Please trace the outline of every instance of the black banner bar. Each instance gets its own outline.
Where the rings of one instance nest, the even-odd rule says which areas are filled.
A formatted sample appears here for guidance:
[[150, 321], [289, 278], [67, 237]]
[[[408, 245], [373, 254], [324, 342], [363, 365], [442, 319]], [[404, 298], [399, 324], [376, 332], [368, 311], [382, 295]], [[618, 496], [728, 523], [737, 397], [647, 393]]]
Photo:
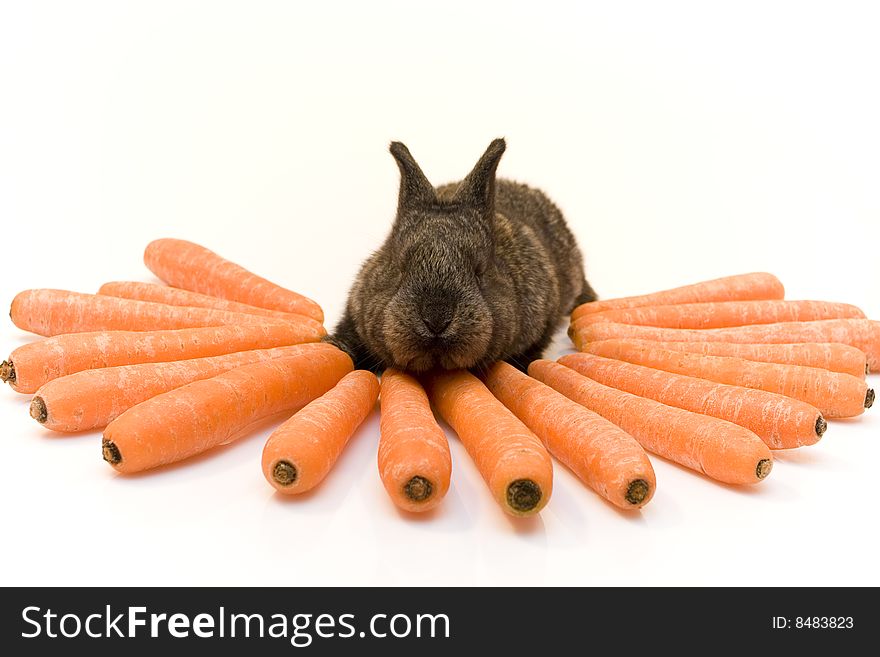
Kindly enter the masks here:
[[803, 648], [850, 649], [877, 635], [877, 614], [872, 589], [713, 589], [421, 588], [138, 588], [6, 588], [3, 593], [0, 621], [4, 654], [20, 654], [37, 649], [41, 655], [82, 649], [90, 655], [191, 654], [193, 650], [209, 650], [214, 654], [238, 654], [254, 648], [260, 654], [289, 654], [332, 655], [379, 651], [384, 655], [449, 655], [450, 649], [491, 650], [491, 654], [550, 654], [574, 651], [582, 655], [606, 649], [619, 653], [668, 648], [684, 653], [712, 654], [714, 646], [726, 653], [740, 649], [763, 655], [764, 650]]

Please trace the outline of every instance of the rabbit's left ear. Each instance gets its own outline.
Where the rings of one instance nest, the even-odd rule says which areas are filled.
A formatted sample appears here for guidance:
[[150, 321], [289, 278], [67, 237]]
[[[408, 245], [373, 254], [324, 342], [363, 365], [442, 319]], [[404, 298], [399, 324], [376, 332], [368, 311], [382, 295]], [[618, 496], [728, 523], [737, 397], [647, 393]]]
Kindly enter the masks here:
[[426, 177], [406, 146], [402, 143], [394, 141], [390, 145], [389, 150], [396, 162], [400, 171], [399, 210], [409, 209], [428, 206], [436, 202], [436, 195], [433, 187]]
[[460, 184], [454, 195], [453, 200], [460, 203], [487, 210], [491, 208], [494, 200], [496, 170], [501, 157], [506, 149], [506, 141], [502, 138], [494, 139], [473, 169]]

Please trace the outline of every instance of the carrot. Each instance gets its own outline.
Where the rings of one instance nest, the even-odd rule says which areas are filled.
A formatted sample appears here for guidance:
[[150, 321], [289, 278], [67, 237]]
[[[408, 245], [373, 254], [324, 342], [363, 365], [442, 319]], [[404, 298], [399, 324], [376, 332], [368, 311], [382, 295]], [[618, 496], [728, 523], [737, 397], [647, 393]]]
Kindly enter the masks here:
[[336, 348], [326, 342], [264, 349], [208, 357], [166, 362], [137, 364], [87, 370], [52, 380], [39, 389], [31, 402], [30, 415], [51, 431], [74, 432], [104, 427], [126, 410], [148, 399], [196, 380], [205, 379], [246, 364], [303, 353], [319, 353]]
[[765, 479], [772, 469], [772, 453], [759, 437], [747, 429], [727, 421], [669, 406], [600, 384], [560, 364], [544, 360], [535, 360], [529, 366], [529, 374], [594, 412], [598, 413], [634, 437], [647, 450], [676, 462], [719, 481], [732, 484], [751, 484]]
[[751, 361], [733, 357], [702, 355], [661, 349], [651, 346], [643, 347], [624, 340], [608, 340], [587, 345], [583, 351], [597, 355], [726, 384], [760, 389], [794, 398], [816, 407], [828, 418], [852, 417], [860, 414], [874, 402], [874, 392], [863, 380], [849, 375], [817, 368]]
[[614, 505], [626, 509], [640, 508], [649, 502], [656, 487], [654, 471], [644, 450], [634, 438], [601, 416], [583, 407], [546, 385], [532, 378], [506, 363], [498, 362], [491, 366], [484, 375], [484, 381], [494, 395], [539, 437], [553, 456], [569, 468], [587, 485]]
[[507, 513], [517, 516], [533, 515], [540, 511], [550, 498], [552, 487], [552, 464], [549, 454], [536, 436], [500, 402], [492, 394], [476, 377], [466, 371], [440, 371], [427, 378], [429, 397], [441, 415], [453, 428], [476, 465], [495, 499]]
[[668, 405], [730, 421], [754, 432], [772, 449], [786, 449], [817, 443], [827, 428], [827, 423], [818, 409], [804, 402], [762, 390], [724, 384], [585, 353], [563, 356], [558, 362], [602, 384]]
[[305, 296], [279, 286], [259, 276], [197, 244], [179, 239], [160, 239], [152, 242], [145, 248], [144, 263], [155, 275], [167, 284], [195, 292], [272, 310], [305, 315], [323, 323], [323, 312], [318, 304]]
[[880, 371], [880, 322], [862, 319], [834, 319], [803, 322], [792, 322], [701, 330], [673, 329], [628, 325], [613, 323], [601, 323], [584, 326], [569, 333], [579, 350], [587, 342], [609, 339], [645, 339], [657, 341], [674, 341], [752, 343], [840, 343], [855, 347], [866, 353], [868, 365], [871, 371]]
[[412, 512], [427, 511], [441, 502], [448, 490], [451, 474], [451, 458], [447, 438], [432, 414], [428, 398], [420, 383], [410, 375], [390, 367], [382, 373], [380, 400], [381, 417], [378, 462], [380, 477], [391, 500], [401, 509]]
[[235, 440], [261, 421], [278, 413], [296, 410], [326, 392], [353, 368], [352, 360], [339, 349], [312, 353], [305, 353], [244, 365], [208, 379], [198, 380], [147, 400], [125, 411], [107, 426], [103, 434], [102, 451], [104, 459], [118, 471], [127, 474], [173, 463]]
[[314, 331], [321, 331], [320, 324], [314, 320], [304, 317], [288, 320], [281, 320], [248, 314], [196, 307], [185, 307], [99, 295], [92, 295], [59, 290], [44, 289], [21, 292], [13, 299], [10, 315], [15, 325], [24, 330], [45, 336], [105, 330], [164, 330], [238, 324], [288, 323], [311, 327]]
[[160, 284], [129, 281], [104, 283], [99, 290], [98, 294], [108, 296], [160, 303], [177, 306], [201, 307], [262, 316], [285, 320], [294, 320], [305, 316], [280, 311], [264, 309], [259, 307], [218, 298], [182, 289]]
[[784, 295], [784, 287], [776, 277], [768, 273], [751, 273], [716, 279], [644, 295], [596, 301], [583, 304], [574, 309], [572, 316], [573, 320], [592, 313], [613, 309], [670, 304], [727, 301], [762, 300], [782, 299]]
[[312, 489], [324, 479], [337, 460], [352, 435], [375, 405], [379, 392], [379, 383], [375, 375], [365, 370], [357, 370], [348, 374], [326, 393], [308, 404], [275, 430], [268, 438], [262, 454], [262, 470], [268, 482], [280, 492], [286, 494], [300, 494]]
[[188, 329], [138, 332], [132, 331], [105, 331], [60, 335], [26, 344], [14, 350], [7, 360], [0, 365], [0, 380], [9, 383], [16, 392], [31, 394], [50, 380], [84, 370], [122, 365], [171, 361], [219, 355], [241, 351], [291, 345], [299, 343], [318, 341], [324, 333], [309, 326], [286, 323], [279, 324], [208, 327]]
[[747, 360], [814, 367], [845, 373], [864, 379], [867, 370], [867, 363], [865, 353], [854, 347], [837, 343], [796, 343], [762, 344], [713, 342], [682, 342], [638, 340], [627, 340], [642, 347], [653, 346], [665, 349], [706, 355], [739, 357]]
[[795, 321], [805, 321], [844, 318], [865, 318], [864, 312], [851, 304], [819, 301], [759, 300], [748, 301], [712, 302], [649, 306], [608, 310], [587, 314], [574, 321], [574, 327], [596, 322], [613, 322], [627, 324], [674, 328], [703, 329]]

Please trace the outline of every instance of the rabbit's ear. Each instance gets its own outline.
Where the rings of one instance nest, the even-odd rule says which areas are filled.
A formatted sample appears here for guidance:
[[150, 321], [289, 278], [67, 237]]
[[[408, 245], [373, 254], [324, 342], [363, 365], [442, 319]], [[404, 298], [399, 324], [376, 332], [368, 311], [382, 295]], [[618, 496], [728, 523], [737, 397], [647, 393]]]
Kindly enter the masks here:
[[400, 181], [399, 202], [399, 208], [419, 207], [429, 205], [436, 202], [435, 190], [415, 161], [407, 147], [403, 143], [395, 141], [390, 144], [389, 150], [395, 159], [399, 168], [401, 177]]
[[495, 176], [498, 163], [506, 148], [506, 141], [502, 138], [494, 139], [473, 169], [460, 184], [454, 195], [454, 201], [488, 210], [492, 207], [494, 199], [495, 183]]

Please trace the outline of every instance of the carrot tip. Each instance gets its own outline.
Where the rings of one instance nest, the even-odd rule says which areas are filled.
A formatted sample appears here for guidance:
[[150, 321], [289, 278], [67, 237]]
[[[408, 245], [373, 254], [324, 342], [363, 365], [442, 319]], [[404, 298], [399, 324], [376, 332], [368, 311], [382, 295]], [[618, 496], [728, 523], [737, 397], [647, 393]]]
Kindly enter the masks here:
[[404, 492], [408, 500], [415, 502], [422, 502], [430, 498], [433, 492], [433, 487], [430, 481], [423, 477], [416, 475], [411, 478], [404, 486]]
[[7, 382], [14, 385], [16, 382], [16, 377], [15, 368], [13, 362], [4, 360], [0, 365], [0, 379], [3, 382]]
[[296, 467], [287, 461], [280, 461], [273, 467], [273, 478], [275, 482], [282, 486], [288, 486], [294, 483], [298, 477], [298, 472]]
[[111, 465], [115, 466], [122, 462], [122, 456], [117, 446], [111, 440], [104, 439], [102, 442], [102, 453], [103, 459]]
[[761, 459], [758, 463], [756, 469], [756, 476], [758, 480], [763, 480], [771, 472], [772, 468], [772, 460], [768, 459]]
[[540, 487], [533, 480], [527, 479], [519, 479], [514, 481], [508, 486], [506, 494], [506, 500], [509, 507], [519, 513], [526, 513], [537, 507], [542, 498], [542, 492]]
[[815, 425], [815, 429], [816, 435], [820, 437], [826, 432], [828, 425], [826, 420], [820, 415], [817, 418]]
[[867, 390], [864, 407], [866, 408], [871, 408], [875, 400], [875, 393], [874, 389], [870, 388]]
[[47, 409], [44, 399], [38, 396], [35, 396], [32, 401], [30, 407], [30, 416], [38, 422], [42, 424], [46, 422], [48, 413], [47, 414]]
[[646, 499], [650, 490], [649, 484], [644, 479], [638, 479], [631, 482], [628, 487], [625, 497], [626, 501], [634, 505], [639, 504]]

